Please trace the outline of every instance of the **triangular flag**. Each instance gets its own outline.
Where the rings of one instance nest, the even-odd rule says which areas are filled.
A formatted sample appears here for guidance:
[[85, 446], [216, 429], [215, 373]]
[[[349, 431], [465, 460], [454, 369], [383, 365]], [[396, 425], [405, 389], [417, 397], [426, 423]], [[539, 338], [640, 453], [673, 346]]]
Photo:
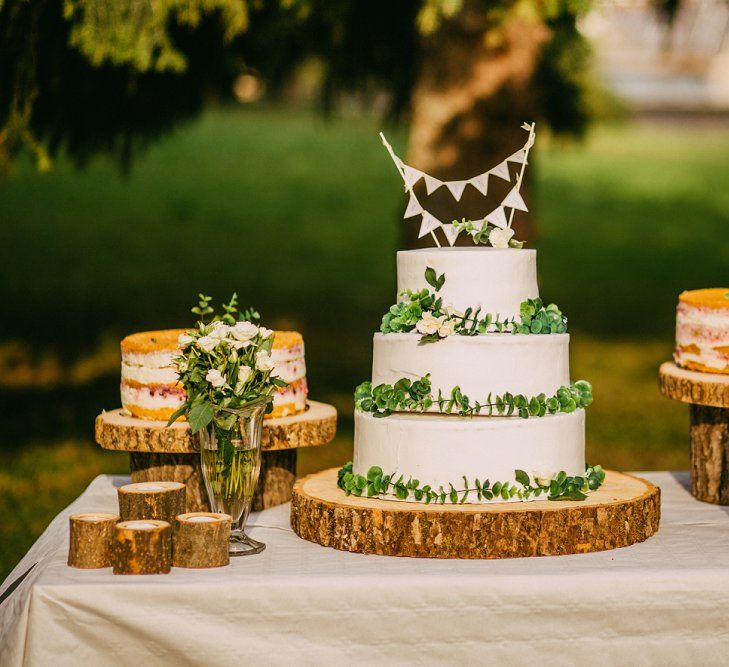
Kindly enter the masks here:
[[440, 221], [427, 211], [423, 211], [423, 215], [421, 224], [419, 232], [419, 239], [431, 232], [437, 229], [441, 225]]
[[508, 206], [508, 207], [524, 211], [528, 211], [527, 207], [524, 201], [517, 188], [515, 186], [508, 194], [502, 203], [502, 206]]
[[532, 127], [531, 124], [525, 122], [521, 125], [521, 129], [528, 130], [526, 131], [531, 131]]
[[445, 182], [446, 187], [448, 188], [456, 200], [456, 201], [460, 201], [465, 187], [469, 181], [465, 180], [460, 180], [458, 181], [451, 181]]
[[486, 220], [484, 219], [480, 219], [476, 220], [472, 220], [471, 223], [474, 229], [478, 231], [481, 231]]
[[403, 170], [405, 182], [408, 189], [412, 187], [424, 176], [424, 172], [417, 169], [413, 168], [408, 165], [403, 164]]
[[510, 181], [510, 174], [508, 166], [506, 160], [489, 171], [488, 173], [508, 181]]
[[459, 234], [459, 230], [452, 224], [443, 224], [442, 227], [444, 233], [450, 245], [453, 246], [456, 241]]
[[507, 161], [520, 163], [524, 163], [526, 159], [526, 154], [525, 149], [522, 148], [507, 158]]
[[424, 210], [417, 199], [413, 192], [410, 193], [409, 201], [406, 210], [404, 214], [404, 218], [408, 218], [416, 216], [421, 214]]
[[444, 184], [438, 179], [427, 174], [424, 174], [425, 181], [427, 194], [429, 195]]
[[506, 228], [508, 224], [503, 207], [504, 206], [500, 206], [495, 209], [485, 217], [486, 221], [490, 222], [496, 226], [502, 228]]
[[483, 173], [470, 179], [469, 182], [472, 185], [480, 192], [486, 197], [488, 190], [488, 172]]

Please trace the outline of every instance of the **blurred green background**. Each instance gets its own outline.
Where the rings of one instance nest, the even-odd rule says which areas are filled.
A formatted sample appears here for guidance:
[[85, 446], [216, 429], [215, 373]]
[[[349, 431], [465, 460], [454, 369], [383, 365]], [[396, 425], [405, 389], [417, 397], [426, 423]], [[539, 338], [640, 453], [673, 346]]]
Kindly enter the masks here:
[[[118, 407], [118, 339], [131, 331], [191, 324], [189, 309], [200, 289], [221, 299], [237, 289], [244, 303], [255, 303], [272, 326], [298, 328], [305, 336], [312, 398], [333, 402], [340, 410], [340, 435], [332, 446], [300, 453], [300, 473], [347, 461], [351, 451], [351, 389], [369, 374], [372, 335], [395, 293], [394, 260], [402, 225], [400, 183], [377, 139], [377, 122], [357, 116], [326, 124], [315, 114], [248, 108], [213, 112], [150, 149], [127, 179], [102, 158], [80, 174], [62, 163], [51, 173], [38, 174], [31, 164], [23, 165], [4, 186], [0, 202], [0, 297], [13, 341], [3, 344], [2, 433], [0, 489], [0, 568], [6, 573], [56, 512], [78, 495], [96, 474], [127, 471], [126, 456], [101, 450], [93, 444], [93, 419], [100, 409]], [[661, 398], [657, 390], [657, 366], [671, 356], [676, 295], [683, 289], [712, 285], [725, 278], [729, 257], [729, 130], [629, 124], [595, 129], [584, 144], [565, 146], [539, 139], [536, 206], [540, 222], [538, 266], [542, 295], [560, 305], [570, 318], [573, 377], [592, 380], [596, 399], [588, 414], [588, 460], [617, 469], [679, 469], [687, 467], [687, 407]]]

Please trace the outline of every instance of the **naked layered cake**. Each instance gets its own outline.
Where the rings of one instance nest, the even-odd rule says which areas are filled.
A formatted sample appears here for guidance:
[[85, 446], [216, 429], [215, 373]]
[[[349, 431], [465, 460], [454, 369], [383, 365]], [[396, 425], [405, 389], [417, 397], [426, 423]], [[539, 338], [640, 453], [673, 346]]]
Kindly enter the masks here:
[[[173, 358], [179, 354], [178, 339], [184, 329], [174, 329], [136, 333], [126, 337], [121, 342], [122, 365], [121, 370], [121, 398], [123, 408], [133, 416], [141, 419], [166, 421], [184, 402], [186, 395], [178, 380], [177, 372], [174, 367]], [[266, 418], [298, 414], [305, 410], [308, 392], [303, 338], [298, 332], [276, 331], [271, 355], [275, 363], [274, 372], [287, 383], [286, 387], [279, 388], [273, 398], [273, 410]]]
[[674, 358], [677, 365], [692, 370], [713, 373], [729, 374], [729, 288], [712, 288], [688, 291], [684, 291], [679, 297], [676, 322], [676, 343]]

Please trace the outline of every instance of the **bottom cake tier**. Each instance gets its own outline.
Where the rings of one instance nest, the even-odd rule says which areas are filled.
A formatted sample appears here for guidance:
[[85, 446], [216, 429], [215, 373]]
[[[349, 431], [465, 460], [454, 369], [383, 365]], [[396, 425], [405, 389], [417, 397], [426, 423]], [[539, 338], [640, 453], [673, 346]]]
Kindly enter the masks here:
[[[487, 479], [494, 501], [537, 499], [542, 494], [523, 494], [516, 493], [525, 487], [521, 470], [529, 477], [531, 486], [549, 486], [549, 480], [562, 472], [569, 476], [585, 475], [585, 410], [579, 409], [571, 413], [524, 419], [517, 417], [464, 417], [444, 415], [396, 413], [384, 418], [359, 411], [355, 411], [355, 434], [352, 473], [365, 476], [375, 466], [394, 479], [417, 480], [420, 490], [425, 486], [448, 493], [474, 487], [476, 478], [481, 486]], [[491, 500], [488, 493], [480, 499], [477, 493], [466, 494], [466, 502], [482, 502]], [[507, 489], [517, 489], [512, 494], [500, 493], [505, 485]], [[391, 493], [383, 497], [396, 497]]]

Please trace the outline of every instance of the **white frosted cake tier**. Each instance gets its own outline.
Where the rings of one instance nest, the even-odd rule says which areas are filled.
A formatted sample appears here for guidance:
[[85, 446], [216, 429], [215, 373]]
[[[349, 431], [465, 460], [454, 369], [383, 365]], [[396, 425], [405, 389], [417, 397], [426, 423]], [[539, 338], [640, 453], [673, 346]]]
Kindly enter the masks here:
[[[572, 413], [525, 419], [517, 418], [473, 418], [452, 416], [396, 413], [385, 418], [377, 418], [368, 413], [355, 411], [355, 429], [353, 473], [365, 475], [372, 466], [379, 466], [385, 474], [403, 475], [406, 482], [410, 478], [419, 480], [421, 486], [427, 484], [437, 489], [442, 485], [447, 491], [452, 483], [457, 489], [462, 488], [464, 474], [472, 485], [476, 476], [482, 481], [516, 483], [514, 470], [523, 470], [531, 476], [549, 477], [561, 470], [572, 476], [585, 474], [584, 410], [580, 409]], [[473, 493], [470, 501], [477, 502]]]
[[437, 396], [439, 388], [447, 396], [456, 385], [473, 401], [484, 402], [490, 392], [495, 396], [509, 392], [513, 394], [524, 394], [530, 398], [541, 393], [551, 397], [561, 385], [569, 385], [569, 334], [530, 335], [488, 334], [473, 337], [454, 335], [436, 342], [421, 344], [419, 333], [376, 333], [374, 337], [372, 385], [393, 384], [403, 377], [416, 380], [430, 373], [433, 395]]
[[442, 297], [443, 303], [463, 312], [468, 307], [481, 307], [484, 313], [488, 312], [505, 318], [518, 316], [521, 302], [539, 296], [536, 269], [536, 251], [532, 249], [508, 249], [462, 247], [432, 248], [397, 252], [397, 275], [398, 297], [403, 290], [408, 289], [415, 291], [425, 288], [432, 289], [424, 279], [425, 269], [431, 266], [438, 275], [445, 274], [446, 280], [438, 295]]

